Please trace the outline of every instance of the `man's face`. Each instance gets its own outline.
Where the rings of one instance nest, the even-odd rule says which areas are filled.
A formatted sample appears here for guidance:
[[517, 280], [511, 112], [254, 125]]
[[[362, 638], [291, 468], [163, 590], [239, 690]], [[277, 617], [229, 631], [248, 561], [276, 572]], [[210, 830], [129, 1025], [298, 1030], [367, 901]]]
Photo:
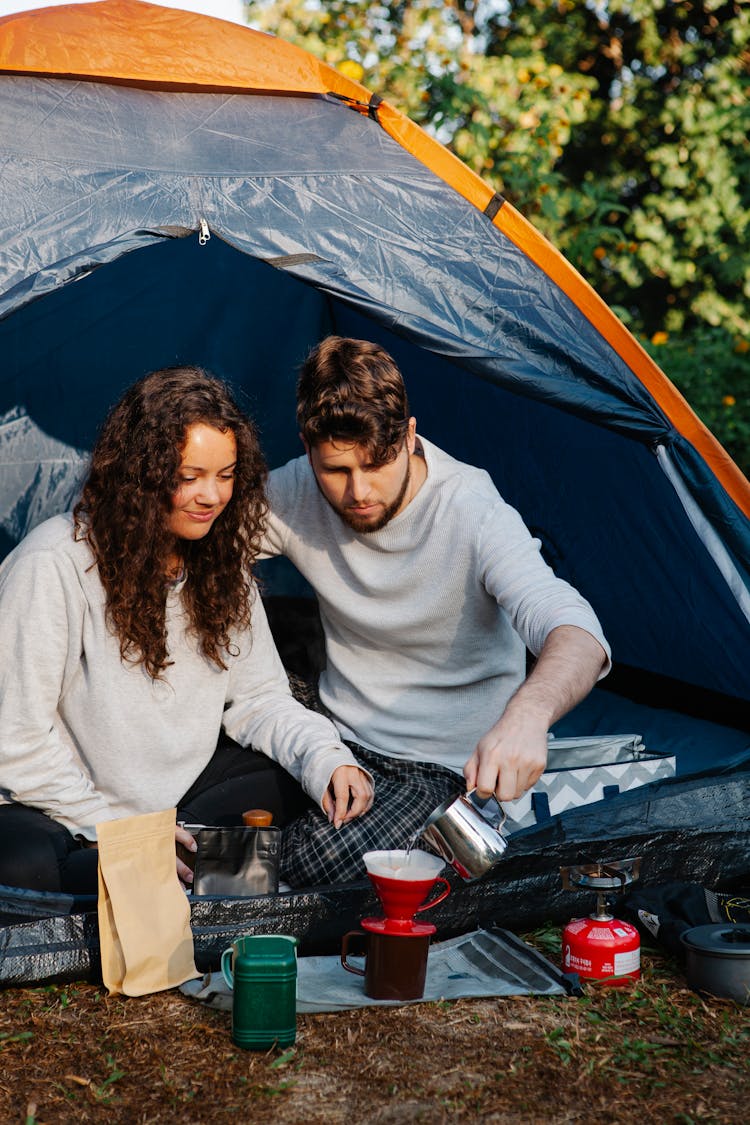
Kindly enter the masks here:
[[376, 531], [383, 527], [407, 505], [410, 499], [410, 456], [414, 448], [415, 420], [410, 418], [406, 439], [394, 459], [382, 464], [373, 464], [369, 450], [364, 445], [342, 441], [325, 441], [311, 447], [306, 446], [311, 466], [322, 494], [344, 522], [356, 532], [364, 533]]

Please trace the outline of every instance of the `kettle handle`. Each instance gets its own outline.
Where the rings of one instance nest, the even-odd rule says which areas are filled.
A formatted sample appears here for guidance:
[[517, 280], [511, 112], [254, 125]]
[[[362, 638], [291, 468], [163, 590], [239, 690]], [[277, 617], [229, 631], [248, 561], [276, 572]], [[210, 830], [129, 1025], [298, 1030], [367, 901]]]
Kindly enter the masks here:
[[[494, 828], [498, 831], [502, 828], [507, 817], [506, 811], [493, 794], [485, 798], [479, 797], [476, 788], [467, 791], [466, 796], [476, 811]], [[496, 812], [492, 807], [493, 803], [496, 807]]]

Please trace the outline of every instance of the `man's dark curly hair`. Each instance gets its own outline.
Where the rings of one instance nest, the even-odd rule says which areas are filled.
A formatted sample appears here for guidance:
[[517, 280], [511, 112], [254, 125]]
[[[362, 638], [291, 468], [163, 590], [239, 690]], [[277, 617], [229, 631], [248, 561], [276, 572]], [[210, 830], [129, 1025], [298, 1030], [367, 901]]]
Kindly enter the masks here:
[[226, 668], [225, 657], [234, 653], [231, 630], [249, 627], [253, 594], [250, 571], [258, 553], [267, 509], [265, 497], [266, 467], [254, 425], [237, 405], [225, 384], [198, 367], [175, 367], [153, 371], [134, 384], [108, 414], [96, 442], [81, 499], [74, 508], [75, 536], [86, 540], [94, 554], [106, 595], [108, 621], [119, 641], [122, 659], [143, 665], [151, 677], [158, 679], [170, 663], [166, 633], [166, 564], [176, 545], [167, 524], [188, 428], [198, 422], [235, 435], [237, 460], [232, 498], [207, 535], [196, 541], [180, 540], [179, 550], [189, 578], [182, 589], [182, 599], [203, 654], [220, 668]]
[[297, 382], [297, 422], [304, 440], [311, 446], [327, 441], [344, 441], [363, 445], [368, 449], [375, 464], [385, 464], [395, 459], [405, 440], [409, 417], [409, 403], [401, 374], [391, 355], [375, 343], [346, 337], [328, 336], [313, 349], [302, 364]]

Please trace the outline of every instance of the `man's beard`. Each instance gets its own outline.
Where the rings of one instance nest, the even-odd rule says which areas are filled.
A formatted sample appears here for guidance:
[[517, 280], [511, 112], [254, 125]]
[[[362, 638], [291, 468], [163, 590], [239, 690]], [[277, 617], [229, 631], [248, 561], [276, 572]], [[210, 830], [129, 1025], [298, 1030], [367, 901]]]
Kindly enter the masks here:
[[365, 534], [375, 532], [386, 526], [399, 510], [402, 504], [410, 482], [410, 459], [407, 459], [406, 471], [399, 492], [392, 502], [384, 508], [379, 517], [373, 521], [364, 517], [358, 516], [356, 512], [349, 508], [342, 509], [334, 507], [335, 511], [350, 528], [356, 532]]

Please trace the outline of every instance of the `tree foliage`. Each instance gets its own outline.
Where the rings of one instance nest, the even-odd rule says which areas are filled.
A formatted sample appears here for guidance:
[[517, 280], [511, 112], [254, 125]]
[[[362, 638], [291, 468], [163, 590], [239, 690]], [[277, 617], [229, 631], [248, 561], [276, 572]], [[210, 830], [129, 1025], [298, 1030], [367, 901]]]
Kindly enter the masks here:
[[513, 19], [496, 21], [493, 48], [515, 55], [534, 37], [545, 59], [572, 73], [583, 73], [594, 81], [586, 116], [561, 155], [557, 170], [573, 194], [597, 183], [623, 208], [616, 219], [627, 238], [619, 240], [613, 231], [603, 231], [596, 282], [605, 297], [624, 306], [647, 331], [680, 329], [703, 322], [749, 336], [750, 258], [748, 251], [750, 196], [748, 133], [750, 129], [750, 12], [745, 5], [713, 1], [678, 3], [661, 0], [612, 0], [598, 8], [569, 0], [556, 6], [526, 0], [513, 4]]

